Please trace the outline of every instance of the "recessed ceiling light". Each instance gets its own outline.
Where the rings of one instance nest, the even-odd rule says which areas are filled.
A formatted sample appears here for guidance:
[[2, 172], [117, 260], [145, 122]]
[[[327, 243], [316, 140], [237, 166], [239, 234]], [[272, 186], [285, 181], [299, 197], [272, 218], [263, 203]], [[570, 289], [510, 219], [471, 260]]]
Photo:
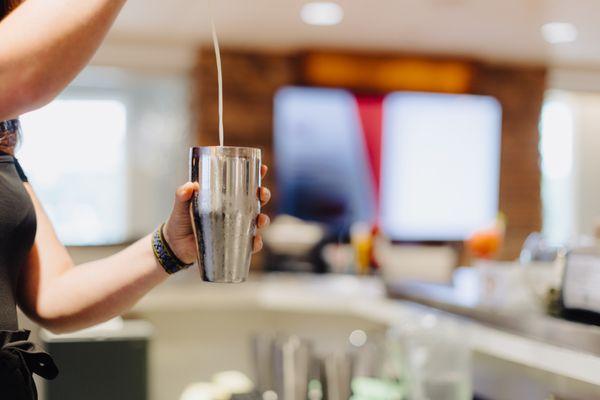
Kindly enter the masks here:
[[547, 42], [553, 44], [566, 43], [575, 41], [577, 37], [578, 33], [577, 28], [573, 24], [565, 22], [551, 22], [545, 24], [541, 27], [541, 31], [542, 35]]
[[343, 19], [343, 15], [344, 15], [342, 7], [338, 4], [334, 2], [310, 2], [303, 5], [300, 15], [303, 22], [312, 25], [326, 26], [339, 24]]

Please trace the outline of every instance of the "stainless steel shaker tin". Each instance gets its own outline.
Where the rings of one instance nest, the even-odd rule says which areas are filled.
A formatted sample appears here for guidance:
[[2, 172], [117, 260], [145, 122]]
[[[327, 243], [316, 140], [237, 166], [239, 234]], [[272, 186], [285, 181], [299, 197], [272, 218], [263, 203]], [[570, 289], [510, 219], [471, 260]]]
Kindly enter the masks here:
[[225, 283], [238, 283], [247, 280], [251, 259], [253, 240], [256, 230], [257, 218], [260, 212], [260, 202], [258, 194], [261, 183], [261, 150], [256, 148], [217, 146], [213, 147], [191, 147], [190, 152], [190, 181], [199, 183], [200, 188], [191, 201], [190, 210], [198, 252], [198, 263], [203, 281]]

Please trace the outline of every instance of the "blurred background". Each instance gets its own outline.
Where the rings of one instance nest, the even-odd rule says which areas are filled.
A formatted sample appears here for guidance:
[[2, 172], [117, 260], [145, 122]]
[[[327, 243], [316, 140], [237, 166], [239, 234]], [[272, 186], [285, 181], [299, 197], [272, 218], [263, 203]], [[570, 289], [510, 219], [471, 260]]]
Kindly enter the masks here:
[[[265, 250], [254, 257], [250, 282], [237, 286], [202, 285], [196, 266], [149, 294], [124, 318], [84, 332], [60, 336], [38, 332], [66, 373], [43, 389], [46, 399], [224, 399], [239, 396], [273, 399], [473, 399], [600, 399], [600, 156], [600, 31], [595, 16], [600, 15], [600, 3], [589, 0], [399, 0], [314, 2], [295, 0], [216, 1], [180, 0], [130, 0], [89, 67], [50, 105], [22, 117], [24, 135], [18, 156], [59, 233], [78, 263], [107, 256], [149, 232], [168, 216], [175, 188], [187, 180], [189, 145], [218, 145], [217, 76], [210, 27], [211, 14], [220, 40], [223, 66], [225, 145], [260, 147], [270, 172], [264, 184], [272, 189], [271, 226], [264, 234]], [[92, 369], [83, 359], [99, 360]]]

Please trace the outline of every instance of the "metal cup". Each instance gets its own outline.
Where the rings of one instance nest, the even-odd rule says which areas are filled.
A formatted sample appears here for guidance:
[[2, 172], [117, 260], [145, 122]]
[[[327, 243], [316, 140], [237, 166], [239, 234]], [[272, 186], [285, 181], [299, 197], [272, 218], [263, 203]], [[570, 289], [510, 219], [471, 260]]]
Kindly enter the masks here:
[[200, 189], [194, 196], [190, 206], [190, 210], [198, 252], [198, 263], [203, 281], [225, 283], [237, 283], [245, 281], [248, 275], [252, 252], [253, 238], [256, 232], [256, 223], [260, 208], [258, 193], [261, 182], [261, 149], [240, 147], [222, 147], [191, 147], [190, 152], [190, 181], [199, 183]]
[[273, 365], [274, 375], [274, 389], [280, 399], [287, 400], [303, 400], [307, 399], [307, 392], [313, 351], [311, 342], [293, 335], [288, 337], [280, 337], [275, 344]]
[[275, 389], [274, 378], [275, 373], [274, 364], [274, 358], [277, 336], [275, 333], [267, 332], [253, 335], [251, 339], [252, 358], [254, 370], [254, 379], [257, 390], [261, 393]]

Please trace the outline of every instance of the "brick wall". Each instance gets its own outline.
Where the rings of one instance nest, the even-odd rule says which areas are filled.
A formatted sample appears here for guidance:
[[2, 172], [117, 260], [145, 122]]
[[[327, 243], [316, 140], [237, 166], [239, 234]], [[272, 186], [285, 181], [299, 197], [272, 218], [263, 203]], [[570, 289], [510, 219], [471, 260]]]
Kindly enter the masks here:
[[518, 256], [522, 243], [530, 232], [540, 230], [542, 225], [542, 216], [540, 190], [541, 177], [538, 145], [539, 141], [538, 124], [546, 83], [546, 68], [530, 67], [480, 65], [476, 70], [472, 86], [473, 93], [495, 96], [502, 105], [502, 136], [500, 190], [500, 208], [507, 218], [507, 236], [500, 258], [505, 259], [512, 259]]
[[[494, 96], [500, 101], [503, 109], [503, 119], [500, 196], [500, 207], [507, 217], [507, 239], [501, 255], [501, 259], [513, 259], [518, 255], [521, 244], [529, 232], [541, 229], [540, 180], [537, 125], [545, 86], [545, 68], [513, 66], [498, 66], [470, 62], [473, 72], [469, 92]], [[272, 152], [273, 96], [281, 86], [307, 82], [302, 70], [302, 55], [256, 51], [243, 51], [224, 49], [222, 54], [224, 89], [224, 109], [225, 141], [227, 145], [258, 146], [263, 149], [264, 162], [275, 168]], [[198, 62], [195, 74], [195, 93], [193, 105], [195, 111], [198, 145], [218, 145], [217, 80], [213, 51], [209, 48], [199, 50]], [[272, 188], [275, 204], [277, 200], [277, 189], [272, 175], [264, 182]], [[358, 59], [362, 54], [355, 54]]]

